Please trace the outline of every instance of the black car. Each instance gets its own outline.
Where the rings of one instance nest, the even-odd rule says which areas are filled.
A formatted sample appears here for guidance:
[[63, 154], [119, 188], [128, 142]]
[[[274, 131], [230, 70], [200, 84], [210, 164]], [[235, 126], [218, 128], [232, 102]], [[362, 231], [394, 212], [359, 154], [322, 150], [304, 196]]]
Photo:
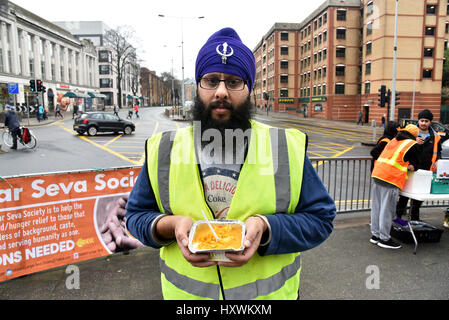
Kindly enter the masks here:
[[113, 114], [102, 112], [87, 112], [83, 113], [74, 120], [73, 128], [78, 134], [82, 134], [86, 133], [90, 136], [95, 136], [99, 132], [113, 132], [116, 134], [123, 132], [128, 135], [135, 131], [135, 125], [130, 121], [121, 118]]

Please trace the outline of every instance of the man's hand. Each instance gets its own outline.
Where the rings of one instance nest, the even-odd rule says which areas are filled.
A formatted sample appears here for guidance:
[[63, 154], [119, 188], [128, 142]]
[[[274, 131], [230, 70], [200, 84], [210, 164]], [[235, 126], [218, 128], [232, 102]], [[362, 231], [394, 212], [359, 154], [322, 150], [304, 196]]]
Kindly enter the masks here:
[[193, 222], [191, 218], [187, 217], [177, 216], [166, 216], [159, 221], [156, 226], [156, 232], [158, 236], [162, 239], [171, 239], [175, 238], [177, 242], [179, 248], [185, 259], [191, 264], [196, 267], [202, 268], [211, 266], [216, 265], [217, 262], [209, 261], [210, 257], [209, 254], [195, 254], [190, 251], [188, 247], [190, 230], [193, 226]]
[[424, 143], [424, 139], [421, 137], [417, 137], [416, 140], [419, 145], [423, 145]]
[[246, 234], [244, 240], [244, 244], [245, 250], [241, 253], [226, 253], [226, 257], [233, 261], [231, 262], [219, 262], [218, 265], [228, 267], [239, 267], [245, 265], [253, 256], [257, 250], [260, 244], [261, 239], [263, 234], [266, 230], [267, 226], [265, 222], [262, 218], [258, 217], [250, 217], [246, 222]]

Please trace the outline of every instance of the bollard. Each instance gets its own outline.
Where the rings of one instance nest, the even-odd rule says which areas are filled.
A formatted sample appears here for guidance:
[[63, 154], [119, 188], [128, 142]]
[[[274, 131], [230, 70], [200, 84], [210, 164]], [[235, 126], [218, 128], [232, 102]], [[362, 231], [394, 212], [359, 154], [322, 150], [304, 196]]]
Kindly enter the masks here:
[[376, 121], [374, 120], [372, 120], [373, 132], [373, 141], [376, 141], [377, 139]]

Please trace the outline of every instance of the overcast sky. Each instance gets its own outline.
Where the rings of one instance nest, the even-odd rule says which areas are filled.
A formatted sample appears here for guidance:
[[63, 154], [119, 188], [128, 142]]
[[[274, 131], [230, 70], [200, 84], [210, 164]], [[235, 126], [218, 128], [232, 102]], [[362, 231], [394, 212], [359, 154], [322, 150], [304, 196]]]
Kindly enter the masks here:
[[[125, 1], [113, 0], [81, 0], [71, 1], [49, 0], [11, 0], [16, 4], [36, 14], [49, 21], [102, 21], [112, 28], [123, 25], [129, 25], [133, 27], [139, 40], [137, 47], [140, 56], [144, 61], [141, 65], [155, 71], [160, 75], [163, 71], [171, 72], [172, 58], [175, 77], [181, 79], [182, 61], [181, 40], [181, 29], [184, 33], [184, 54], [185, 78], [194, 77], [194, 67], [196, 56], [199, 50], [211, 34], [224, 27], [231, 27], [235, 29], [245, 44], [252, 50], [273, 25], [276, 22], [290, 22], [299, 23], [321, 5], [325, 0], [285, 0], [281, 1], [269, 0], [167, 0], [129, 0]], [[183, 28], [181, 28], [181, 19], [168, 17], [183, 17]], [[165, 14], [167, 18], [159, 18], [157, 14]], [[204, 16], [204, 19], [196, 19], [192, 17]]]

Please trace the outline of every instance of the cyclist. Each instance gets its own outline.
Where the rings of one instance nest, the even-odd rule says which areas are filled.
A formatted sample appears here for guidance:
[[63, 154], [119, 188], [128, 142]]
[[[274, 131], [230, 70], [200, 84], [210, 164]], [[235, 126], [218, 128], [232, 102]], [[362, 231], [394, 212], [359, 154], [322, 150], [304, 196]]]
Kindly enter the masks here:
[[8, 105], [7, 104], [5, 108], [6, 110], [5, 121], [4, 125], [7, 126], [12, 136], [13, 141], [13, 145], [10, 149], [17, 149], [17, 139], [20, 133], [20, 124], [18, 116], [15, 111], [13, 106]]

